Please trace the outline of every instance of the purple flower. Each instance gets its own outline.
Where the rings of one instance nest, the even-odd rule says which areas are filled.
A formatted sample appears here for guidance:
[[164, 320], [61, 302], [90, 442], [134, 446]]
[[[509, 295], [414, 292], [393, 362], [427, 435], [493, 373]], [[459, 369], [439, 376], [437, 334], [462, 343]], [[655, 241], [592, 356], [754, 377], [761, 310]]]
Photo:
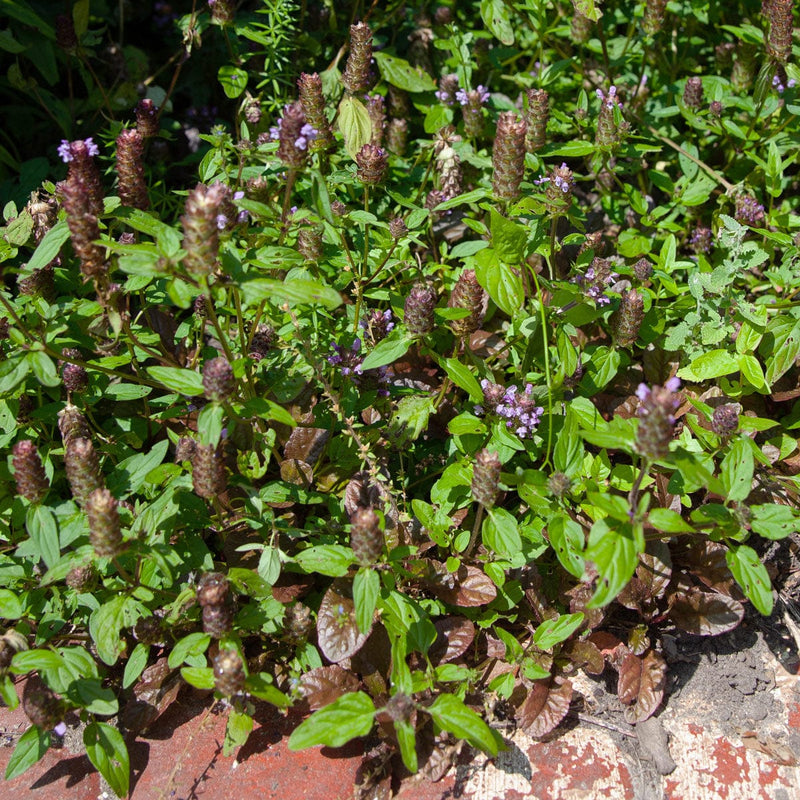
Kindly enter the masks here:
[[616, 88], [613, 84], [606, 95], [600, 88], [595, 91], [598, 98], [608, 109], [613, 110], [615, 105], [621, 108], [622, 104], [616, 94]]
[[616, 272], [611, 271], [611, 263], [604, 259], [595, 258], [587, 268], [583, 275], [577, 275], [573, 279], [584, 291], [586, 296], [600, 306], [608, 305], [611, 301], [605, 292], [608, 286], [619, 278]]
[[540, 421], [544, 408], [536, 405], [533, 396], [533, 384], [527, 384], [523, 393], [519, 391], [517, 386], [511, 386], [507, 388], [484, 379], [480, 384], [484, 394], [484, 405], [475, 405], [474, 410], [475, 414], [479, 416], [484, 414], [487, 410], [506, 420], [505, 424], [507, 429], [512, 431], [521, 439], [530, 438], [533, 434]]
[[[73, 143], [63, 139], [57, 151], [63, 162], [68, 163], [72, 161], [74, 157], [73, 149], [72, 147]], [[91, 157], [99, 155], [99, 149], [91, 137], [82, 141], [86, 148], [86, 154]]]
[[475, 90], [469, 92], [463, 89], [459, 89], [455, 94], [456, 99], [461, 106], [465, 106], [473, 102], [477, 105], [483, 105], [489, 100], [490, 94], [486, 87], [479, 85]]
[[777, 90], [779, 94], [783, 94], [786, 88], [792, 88], [796, 85], [796, 81], [793, 79], [789, 79], [785, 85], [783, 83], [779, 75], [774, 75], [772, 82], [773, 87]]
[[54, 726], [53, 731], [56, 735], [60, 736], [64, 736], [67, 730], [67, 726], [65, 722], [61, 721], [56, 725]]
[[295, 146], [301, 150], [307, 150], [308, 144], [316, 139], [318, 132], [310, 123], [305, 123], [301, 129], [299, 137], [295, 141]]

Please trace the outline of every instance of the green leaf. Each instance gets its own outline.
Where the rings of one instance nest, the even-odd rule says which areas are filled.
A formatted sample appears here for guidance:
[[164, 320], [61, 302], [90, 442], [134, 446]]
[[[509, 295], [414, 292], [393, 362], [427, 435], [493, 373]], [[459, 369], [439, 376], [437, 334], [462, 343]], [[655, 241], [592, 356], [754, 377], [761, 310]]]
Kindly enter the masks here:
[[256, 305], [265, 300], [270, 300], [279, 305], [287, 303], [291, 306], [300, 305], [320, 305], [330, 310], [340, 306], [343, 301], [340, 294], [330, 287], [318, 281], [302, 279], [295, 279], [280, 281], [264, 278], [245, 282], [241, 286], [248, 306]]
[[402, 90], [413, 93], [417, 92], [432, 91], [436, 90], [436, 84], [430, 76], [420, 68], [413, 67], [404, 59], [376, 50], [373, 54], [383, 78], [389, 83]]
[[55, 364], [51, 358], [42, 351], [38, 350], [33, 350], [28, 353], [27, 358], [29, 360], [32, 372], [42, 385], [50, 387], [58, 386], [61, 382], [57, 372]]
[[208, 667], [181, 667], [181, 676], [187, 683], [196, 688], [206, 690], [215, 688], [215, 681], [213, 668]]
[[33, 272], [44, 267], [51, 262], [58, 254], [62, 246], [69, 237], [70, 233], [66, 220], [62, 220], [48, 230], [25, 267], [23, 271], [24, 276], [28, 276]]
[[412, 342], [403, 328], [398, 328], [395, 336], [395, 330], [378, 343], [375, 347], [364, 359], [361, 365], [362, 370], [372, 369], [390, 364], [405, 355]]
[[444, 368], [448, 376], [455, 385], [467, 392], [473, 402], [481, 402], [483, 399], [483, 393], [477, 380], [469, 368], [456, 358], [447, 358], [440, 361], [441, 366]]
[[294, 730], [289, 739], [288, 746], [290, 750], [298, 750], [317, 745], [324, 745], [332, 747], [339, 747], [358, 736], [365, 736], [372, 730], [376, 708], [369, 696], [362, 692], [344, 694], [329, 705], [317, 711]]
[[155, 380], [159, 382], [172, 391], [188, 396], [203, 396], [204, 392], [201, 375], [193, 370], [171, 367], [164, 367], [154, 366], [147, 369], [148, 374]]
[[140, 641], [134, 648], [125, 665], [122, 684], [123, 689], [127, 689], [135, 683], [141, 675], [147, 664], [150, 650], [150, 646]]
[[594, 143], [587, 141], [579, 141], [578, 140], [558, 145], [552, 150], [548, 148], [546, 152], [548, 156], [573, 157], [581, 157], [592, 154], [595, 150]]
[[599, 20], [602, 16], [602, 12], [595, 5], [595, 0], [572, 0], [575, 10], [582, 15], [595, 22]]
[[475, 272], [478, 282], [487, 292], [496, 305], [511, 317], [521, 308], [524, 301], [524, 291], [521, 274], [509, 265], [499, 260], [492, 247], [481, 251], [472, 258], [475, 268]]
[[730, 548], [726, 554], [726, 562], [735, 579], [757, 610], [765, 616], [769, 616], [773, 608], [773, 599], [770, 579], [765, 566], [756, 551], [748, 546], [731, 543]]
[[763, 504], [749, 507], [752, 514], [751, 527], [753, 531], [766, 538], [772, 540], [782, 539], [800, 530], [800, 521], [794, 511], [790, 506], [775, 504]]
[[9, 675], [0, 676], [0, 700], [12, 711], [19, 706], [19, 698], [16, 691], [14, 682]]
[[516, 518], [509, 512], [502, 508], [488, 509], [482, 528], [482, 539], [486, 547], [498, 554], [510, 557], [520, 553], [522, 549], [522, 542], [519, 532]]
[[232, 708], [228, 718], [223, 746], [223, 755], [226, 757], [230, 756], [236, 748], [245, 744], [254, 726], [254, 720], [250, 715]]
[[368, 567], [362, 567], [355, 576], [353, 584], [353, 599], [355, 606], [356, 620], [359, 630], [363, 633], [368, 633], [373, 624], [373, 617], [380, 591], [380, 580], [376, 571]]
[[583, 623], [584, 615], [581, 611], [573, 614], [562, 615], [554, 619], [549, 619], [538, 626], [533, 636], [534, 643], [540, 650], [548, 650], [567, 639]]
[[225, 412], [223, 406], [218, 403], [208, 403], [199, 413], [197, 421], [197, 429], [199, 433], [200, 440], [203, 445], [216, 447], [219, 443], [224, 425]]
[[240, 96], [246, 90], [248, 79], [247, 71], [231, 65], [224, 65], [218, 69], [218, 78], [225, 94], [229, 98], [234, 99]]
[[503, 0], [481, 0], [480, 11], [481, 17], [484, 23], [491, 33], [504, 44], [509, 46], [513, 44], [515, 39], [513, 26], [512, 26], [508, 11]]
[[432, 705], [425, 709], [433, 718], [435, 722], [441, 729], [449, 732], [461, 739], [465, 740], [473, 746], [496, 756], [502, 745], [502, 738], [487, 725], [485, 721], [474, 711], [470, 709], [456, 696], [449, 694], [440, 694]]
[[270, 546], [265, 546], [262, 551], [257, 569], [258, 574], [270, 585], [274, 585], [280, 576], [281, 570], [281, 564], [280, 553], [277, 548]]
[[404, 436], [414, 441], [427, 429], [429, 417], [435, 410], [433, 396], [410, 395], [402, 398], [398, 404], [393, 422], [400, 428], [404, 429]]
[[137, 492], [145, 482], [147, 475], [159, 466], [163, 461], [169, 445], [169, 441], [165, 439], [160, 442], [156, 443], [149, 452], [135, 454], [117, 464], [113, 471], [108, 477], [108, 488], [115, 496], [120, 497]]
[[792, 367], [800, 352], [800, 321], [785, 316], [779, 315], [768, 327], [759, 347], [759, 351], [765, 358], [765, 379], [771, 386]]
[[492, 208], [490, 214], [491, 245], [498, 257], [507, 262], [518, 265], [523, 260], [528, 237], [528, 229], [524, 226], [505, 217]]
[[246, 679], [245, 686], [246, 690], [254, 696], [266, 701], [279, 708], [288, 708], [291, 704], [289, 698], [268, 681], [271, 681], [271, 676], [261, 673], [249, 675]]
[[89, 618], [89, 632], [97, 648], [98, 655], [102, 661], [110, 666], [114, 665], [123, 649], [124, 645], [119, 636], [124, 624], [124, 608], [128, 597], [121, 595], [112, 597], [94, 611]]
[[0, 617], [7, 619], [19, 619], [22, 615], [22, 606], [16, 593], [8, 589], [0, 589]]
[[583, 555], [585, 539], [582, 527], [576, 522], [565, 516], [560, 515], [553, 518], [548, 525], [548, 532], [550, 543], [553, 548], [560, 563], [570, 574], [577, 578], [582, 578], [584, 571], [584, 560]]
[[670, 509], [662, 508], [656, 508], [649, 511], [648, 518], [649, 522], [656, 530], [667, 533], [672, 533], [693, 532], [694, 528], [682, 518], [680, 514]]
[[58, 528], [56, 518], [49, 507], [38, 505], [30, 505], [26, 513], [26, 527], [37, 551], [48, 568], [52, 567], [60, 560], [60, 546]]
[[211, 636], [205, 633], [196, 632], [187, 635], [177, 642], [173, 649], [170, 653], [168, 659], [168, 665], [171, 669], [175, 669], [184, 663], [190, 663], [190, 659], [196, 656], [201, 656], [206, 652], [211, 640]]
[[740, 354], [738, 357], [738, 364], [743, 378], [760, 392], [768, 393], [770, 388], [766, 381], [760, 362], [752, 355], [745, 354]]
[[356, 155], [364, 145], [370, 141], [372, 133], [372, 126], [368, 111], [364, 105], [359, 99], [346, 95], [341, 101], [338, 108], [338, 126], [344, 138], [346, 151], [354, 161]]
[[413, 774], [417, 772], [418, 768], [418, 763], [415, 738], [415, 727], [409, 722], [400, 719], [393, 722], [403, 762], [409, 772]]
[[729, 451], [721, 463], [720, 472], [720, 478], [726, 491], [728, 501], [744, 501], [750, 494], [754, 469], [754, 459], [750, 440], [745, 438], [738, 438], [732, 443]]
[[15, 674], [25, 674], [34, 670], [42, 672], [46, 672], [50, 670], [58, 670], [64, 668], [64, 659], [60, 654], [51, 650], [43, 649], [34, 649], [15, 653], [9, 669]]
[[586, 607], [592, 608], [602, 607], [613, 601], [634, 574], [638, 561], [638, 553], [631, 524], [612, 520], [614, 527], [610, 527], [607, 519], [603, 518], [595, 522], [591, 530], [586, 552], [586, 560], [593, 562], [598, 572], [598, 582], [593, 596]]
[[557, 471], [562, 472], [571, 477], [577, 473], [583, 461], [584, 453], [583, 441], [578, 430], [578, 418], [571, 408], [567, 407], [563, 426], [558, 438], [553, 452], [554, 466]]
[[679, 370], [677, 375], [682, 379], [698, 382], [730, 374], [739, 371], [739, 363], [736, 357], [725, 350], [717, 349], [703, 354], [695, 358], [690, 365]]
[[314, 572], [331, 577], [340, 577], [346, 574], [350, 566], [354, 561], [354, 555], [350, 548], [340, 545], [317, 545], [300, 552], [295, 556], [295, 560], [305, 571], [310, 573]]
[[109, 688], [103, 687], [100, 678], [81, 678], [71, 683], [66, 694], [70, 699], [90, 713], [105, 716], [111, 716], [117, 714], [119, 710], [119, 703], [113, 691]]
[[22, 774], [41, 759], [49, 748], [51, 736], [50, 732], [42, 731], [36, 726], [31, 726], [20, 738], [6, 767], [5, 780], [11, 780]]
[[99, 722], [92, 722], [85, 728], [83, 739], [87, 755], [92, 763], [106, 780], [112, 789], [118, 797], [126, 797], [129, 791], [130, 773], [130, 766], [127, 748], [121, 733], [115, 728], [105, 723]]

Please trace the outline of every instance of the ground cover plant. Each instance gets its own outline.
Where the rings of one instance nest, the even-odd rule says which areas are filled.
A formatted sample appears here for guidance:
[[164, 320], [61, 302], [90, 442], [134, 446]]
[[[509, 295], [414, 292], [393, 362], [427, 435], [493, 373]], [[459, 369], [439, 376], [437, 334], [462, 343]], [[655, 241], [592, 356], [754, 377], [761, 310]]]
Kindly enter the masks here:
[[0, 46], [10, 58], [0, 94], [6, 125], [0, 148], [3, 212], [0, 306], [0, 697], [12, 708], [21, 702], [32, 724], [16, 746], [5, 778], [20, 776], [71, 726], [81, 725], [88, 757], [120, 797], [131, 788], [127, 748], [189, 684], [225, 703], [227, 755], [248, 740], [257, 701], [311, 712], [289, 738], [294, 749], [370, 736], [361, 791], [389, 793], [393, 774], [443, 775], [463, 742], [496, 755], [508, 724], [543, 737], [569, 713], [575, 671], [613, 674], [629, 722], [644, 721], [663, 703], [667, 669], [658, 638], [667, 629], [714, 636], [737, 627], [750, 604], [763, 616], [796, 603], [782, 584], [797, 534], [800, 319], [800, 219], [796, 213], [799, 118], [793, 3], [783, 0], [719, 4], [693, 0], [616, 3], [483, 0], [463, 3], [215, 2], [115, 4], [82, 0], [54, 19], [50, 3], [8, 2]]

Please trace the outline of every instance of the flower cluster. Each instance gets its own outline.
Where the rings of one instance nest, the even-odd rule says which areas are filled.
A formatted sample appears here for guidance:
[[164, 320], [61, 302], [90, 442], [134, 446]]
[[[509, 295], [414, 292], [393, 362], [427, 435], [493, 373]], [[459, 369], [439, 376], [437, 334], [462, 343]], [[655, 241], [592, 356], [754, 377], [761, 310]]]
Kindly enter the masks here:
[[[349, 349], [332, 341], [331, 346], [334, 352], [326, 359], [330, 364], [339, 367], [339, 372], [343, 377], [351, 379], [355, 385], [373, 389], [377, 384], [377, 395], [385, 398], [389, 393], [387, 389], [388, 375], [386, 367], [381, 367], [364, 373], [362, 366], [363, 359], [360, 354], [362, 343], [360, 338], [355, 338]], [[377, 379], [377, 383], [366, 387], [367, 378], [372, 376]]]
[[610, 303], [610, 299], [605, 292], [609, 284], [615, 281], [619, 277], [617, 273], [612, 271], [609, 261], [599, 258], [594, 258], [584, 274], [576, 276], [573, 280], [583, 289], [587, 297], [593, 300], [601, 307]]
[[[68, 163], [72, 162], [77, 156], [76, 151], [81, 142], [71, 142], [63, 139], [57, 151], [63, 162]], [[83, 155], [87, 157], [93, 157], [99, 155], [99, 149], [91, 137], [83, 140], [81, 150]]]
[[373, 345], [384, 339], [395, 327], [391, 310], [389, 309], [384, 311], [374, 310], [367, 318], [360, 321], [360, 326], [365, 332], [368, 342]]
[[664, 386], [653, 386], [652, 389], [642, 382], [635, 392], [641, 403], [637, 411], [640, 421], [635, 444], [636, 451], [651, 461], [662, 459], [668, 454], [669, 444], [672, 438], [675, 419], [674, 414], [680, 404], [680, 397], [677, 393], [680, 388], [680, 380], [675, 376], [665, 382]]
[[710, 228], [703, 226], [698, 226], [693, 231], [689, 240], [689, 246], [692, 251], [697, 254], [702, 253], [706, 254], [710, 252], [713, 242], [713, 236]]
[[439, 83], [439, 88], [435, 93], [436, 98], [442, 103], [448, 106], [452, 106], [456, 100], [456, 97], [460, 90], [458, 88], [458, 77], [454, 74], [447, 74], [440, 78]]
[[735, 205], [735, 219], [740, 222], [755, 227], [759, 227], [763, 225], [765, 217], [765, 211], [764, 206], [759, 203], [751, 196], [745, 194], [741, 194], [736, 198]]
[[[308, 149], [309, 144], [315, 140], [317, 136], [317, 130], [309, 123], [304, 123], [300, 129], [299, 134], [294, 140], [294, 147], [300, 150], [304, 151]], [[284, 118], [280, 116], [275, 126], [270, 127], [270, 140], [279, 142]]]
[[783, 94], [787, 88], [793, 88], [796, 84], [795, 78], [790, 79], [784, 84], [780, 76], [776, 74], [773, 78], [772, 85], [776, 90], [779, 94]]
[[490, 99], [490, 94], [487, 88], [480, 84], [476, 89], [469, 92], [461, 88], [455, 92], [455, 98], [460, 105], [464, 106], [476, 104], [484, 105]]
[[512, 431], [521, 439], [532, 437], [535, 430], [539, 423], [544, 410], [541, 406], [537, 406], [533, 397], [533, 384], [527, 384], [523, 392], [519, 392], [518, 386], [505, 387], [483, 379], [480, 384], [484, 395], [484, 403], [475, 407], [475, 413], [480, 416], [486, 413], [493, 413], [506, 420], [506, 428]]

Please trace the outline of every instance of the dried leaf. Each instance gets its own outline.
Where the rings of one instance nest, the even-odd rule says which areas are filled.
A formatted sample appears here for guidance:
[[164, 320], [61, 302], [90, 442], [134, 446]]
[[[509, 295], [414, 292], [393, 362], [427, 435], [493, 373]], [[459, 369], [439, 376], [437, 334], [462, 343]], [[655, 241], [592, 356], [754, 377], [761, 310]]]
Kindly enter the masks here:
[[702, 592], [695, 589], [684, 592], [677, 592], [670, 597], [671, 604], [669, 615], [678, 627], [687, 632], [695, 635], [714, 636], [730, 631], [737, 627], [744, 615], [744, 607], [736, 600], [723, 594]]
[[667, 667], [663, 657], [654, 651], [649, 651], [645, 657], [641, 658], [628, 651], [619, 664], [619, 673], [617, 690], [620, 701], [628, 706], [625, 710], [625, 718], [630, 724], [645, 720], [657, 710], [663, 698]]
[[533, 686], [517, 715], [520, 726], [527, 734], [533, 737], [541, 737], [554, 730], [567, 714], [572, 697], [572, 683], [567, 679], [556, 677], [532, 682]]
[[343, 694], [359, 691], [360, 683], [357, 677], [351, 673], [334, 664], [313, 669], [305, 674], [300, 678], [299, 685], [300, 692], [308, 703], [312, 711], [327, 706]]
[[437, 638], [429, 652], [429, 657], [434, 664], [450, 662], [458, 658], [465, 653], [475, 639], [475, 626], [468, 618], [457, 616], [450, 616], [438, 619], [434, 623], [437, 633]]
[[477, 567], [461, 565], [456, 573], [448, 573], [444, 565], [438, 562], [432, 562], [436, 571], [437, 579], [432, 582], [431, 589], [440, 599], [449, 604], [461, 607], [476, 607], [486, 605], [495, 599], [497, 591], [493, 582]]
[[289, 460], [297, 460], [312, 466], [317, 462], [330, 436], [330, 432], [326, 429], [311, 427], [296, 427], [292, 431], [284, 448], [284, 459]]
[[321, 650], [328, 660], [335, 663], [351, 656], [361, 648], [368, 637], [370, 630], [363, 634], [359, 631], [356, 621], [355, 608], [353, 600], [336, 590], [344, 590], [345, 583], [337, 581], [323, 596], [317, 619], [318, 642]]

